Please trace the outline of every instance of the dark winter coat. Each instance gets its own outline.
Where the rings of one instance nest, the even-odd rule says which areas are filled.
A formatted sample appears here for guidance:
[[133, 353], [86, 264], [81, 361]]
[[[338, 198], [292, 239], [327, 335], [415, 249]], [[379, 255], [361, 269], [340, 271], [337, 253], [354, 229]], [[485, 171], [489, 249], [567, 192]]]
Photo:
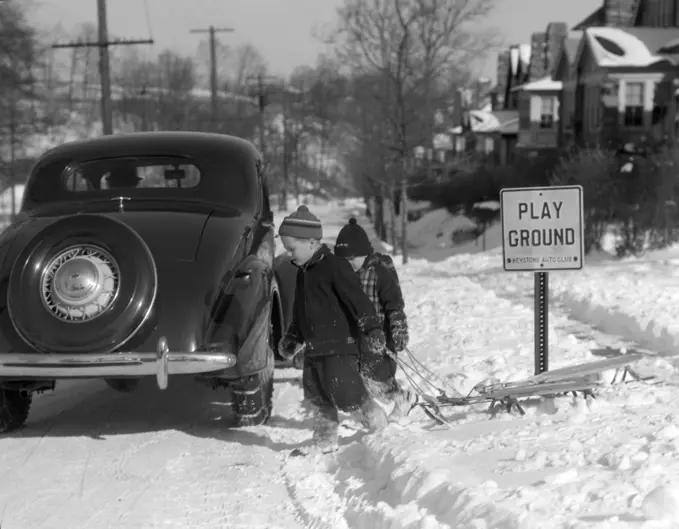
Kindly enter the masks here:
[[375, 252], [366, 258], [364, 265], [358, 270], [361, 286], [372, 302], [380, 321], [380, 325], [386, 337], [388, 349], [398, 352], [408, 343], [408, 331], [407, 320], [404, 310], [405, 305], [397, 272], [392, 259], [387, 255]]
[[365, 334], [380, 327], [380, 321], [371, 301], [362, 289], [357, 275], [346, 260], [335, 256], [326, 245], [322, 245], [306, 264], [298, 267], [295, 291], [292, 322], [286, 333], [297, 342], [305, 342], [307, 346], [305, 353], [307, 357], [341, 354], [359, 354], [359, 344]]

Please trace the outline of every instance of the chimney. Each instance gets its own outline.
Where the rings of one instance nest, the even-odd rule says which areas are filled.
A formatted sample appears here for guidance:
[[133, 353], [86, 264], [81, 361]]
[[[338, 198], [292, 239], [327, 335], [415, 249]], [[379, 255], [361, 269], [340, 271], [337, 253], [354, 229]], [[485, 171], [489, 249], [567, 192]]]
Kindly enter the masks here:
[[542, 78], [547, 74], [545, 60], [545, 55], [547, 43], [547, 33], [533, 33], [531, 36], [531, 53], [529, 69], [529, 77], [530, 81], [536, 80]]
[[557, 66], [556, 62], [566, 39], [568, 34], [568, 27], [566, 23], [562, 22], [555, 22], [547, 24], [546, 37], [545, 64], [545, 69], [546, 75], [554, 75], [556, 71]]
[[500, 109], [505, 108], [505, 102], [507, 98], [507, 89], [510, 84], [509, 78], [510, 74], [509, 63], [510, 65], [510, 53], [508, 49], [498, 54], [496, 73], [497, 77], [497, 96], [496, 103]]
[[640, 0], [604, 0], [603, 6], [604, 14], [604, 25], [614, 27], [629, 27], [633, 25], [634, 20], [633, 20], [637, 5]]
[[458, 87], [454, 87], [453, 112], [453, 126], [456, 127], [462, 125], [463, 111], [463, 103], [462, 90]]

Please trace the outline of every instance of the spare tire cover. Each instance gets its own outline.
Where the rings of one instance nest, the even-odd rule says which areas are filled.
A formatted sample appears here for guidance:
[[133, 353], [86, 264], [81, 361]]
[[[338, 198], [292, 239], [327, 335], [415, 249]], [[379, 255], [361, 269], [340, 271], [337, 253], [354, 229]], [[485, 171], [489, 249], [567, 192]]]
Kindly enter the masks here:
[[15, 329], [21, 338], [38, 351], [48, 353], [108, 353], [120, 348], [135, 335], [149, 318], [157, 295], [158, 279], [154, 259], [147, 245], [137, 233], [122, 222], [100, 215], [82, 214], [61, 219], [49, 225], [28, 242], [13, 265], [8, 286], [8, 311]]

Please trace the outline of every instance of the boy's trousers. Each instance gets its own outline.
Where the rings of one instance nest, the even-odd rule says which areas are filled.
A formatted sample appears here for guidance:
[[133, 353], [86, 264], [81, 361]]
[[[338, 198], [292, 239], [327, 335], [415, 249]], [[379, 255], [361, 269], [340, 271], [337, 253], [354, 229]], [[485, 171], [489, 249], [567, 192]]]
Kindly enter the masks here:
[[370, 397], [360, 373], [358, 355], [340, 354], [342, 355], [316, 356], [305, 355], [302, 381], [303, 380], [304, 399], [316, 408], [335, 408], [346, 413], [351, 413], [360, 409]]

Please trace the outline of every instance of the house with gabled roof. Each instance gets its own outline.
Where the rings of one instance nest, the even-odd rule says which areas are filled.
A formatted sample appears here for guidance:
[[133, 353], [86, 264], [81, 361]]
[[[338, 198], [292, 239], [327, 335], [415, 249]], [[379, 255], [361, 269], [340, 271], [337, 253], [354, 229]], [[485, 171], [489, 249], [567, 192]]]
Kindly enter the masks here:
[[575, 30], [583, 30], [590, 27], [643, 27], [664, 28], [679, 27], [679, 2], [675, 0], [603, 0], [602, 5], [573, 28]]
[[676, 112], [676, 103], [672, 96], [659, 100], [655, 92], [662, 93], [668, 84], [673, 86], [677, 70], [676, 61], [679, 56], [679, 28], [607, 27], [589, 27], [584, 30], [571, 71], [574, 79], [562, 93], [562, 101], [572, 97], [573, 103], [573, 130], [575, 142], [581, 145], [598, 145], [615, 146], [621, 143], [644, 141], [650, 135], [675, 137], [674, 116]]
[[553, 79], [558, 59], [561, 55], [568, 29], [565, 23], [549, 23], [544, 33], [534, 33], [532, 37], [533, 44], [529, 74], [529, 82], [513, 88], [518, 104], [519, 119], [517, 148], [537, 152], [547, 149], [554, 149], [558, 147], [561, 116], [560, 104], [562, 87], [562, 81]]

